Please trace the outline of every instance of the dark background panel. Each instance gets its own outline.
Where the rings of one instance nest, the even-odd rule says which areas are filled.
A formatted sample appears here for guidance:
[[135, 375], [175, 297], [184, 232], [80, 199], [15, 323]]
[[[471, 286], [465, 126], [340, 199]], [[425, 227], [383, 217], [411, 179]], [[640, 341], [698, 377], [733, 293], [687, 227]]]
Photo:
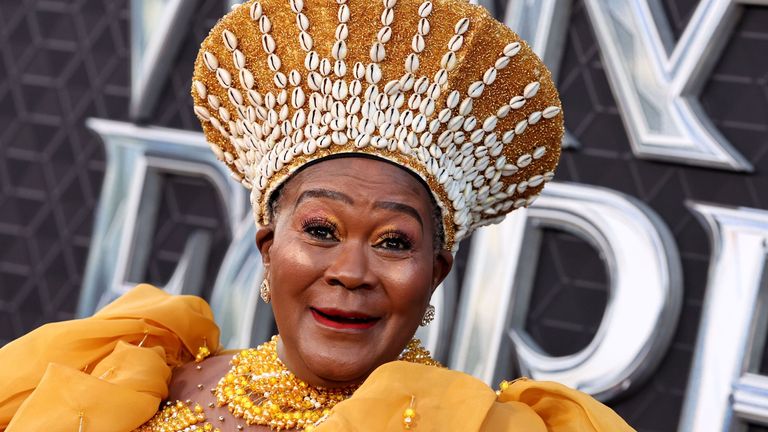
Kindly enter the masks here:
[[[88, 116], [126, 121], [130, 88], [129, 0], [0, 0], [0, 346], [43, 323], [73, 317], [82, 279], [104, 170], [103, 143], [83, 125]], [[608, 187], [636, 197], [654, 209], [671, 229], [681, 253], [685, 285], [682, 315], [670, 348], [655, 375], [633, 393], [610, 404], [640, 432], [675, 431], [684, 397], [709, 266], [709, 247], [705, 232], [683, 204], [688, 199], [768, 209], [768, 59], [768, 7], [748, 6], [701, 95], [702, 106], [728, 140], [756, 166], [752, 175], [638, 160], [631, 152], [621, 117], [604, 72], [597, 44], [582, 1], [575, 1], [572, 9], [559, 86], [563, 97], [567, 125], [583, 146], [565, 152], [558, 174], [560, 180]], [[594, 249], [569, 234], [546, 230], [527, 329], [550, 354], [566, 354], [584, 347], [594, 335], [607, 300], [607, 276]], [[169, 176], [163, 190], [164, 198], [154, 236], [156, 243], [145, 275], [149, 282], [166, 283], [180, 256], [186, 238], [193, 230], [206, 229], [215, 235], [205, 285], [211, 284], [228, 240], [221, 227], [226, 223], [210, 187], [203, 182]], [[153, 125], [199, 131], [189, 98], [190, 74], [199, 43], [225, 9], [223, 0], [201, 0], [151, 121]], [[663, 0], [662, 5], [674, 38], [679, 38], [699, 1]], [[207, 197], [203, 205], [193, 197]], [[767, 430], [756, 425], [751, 432]]]

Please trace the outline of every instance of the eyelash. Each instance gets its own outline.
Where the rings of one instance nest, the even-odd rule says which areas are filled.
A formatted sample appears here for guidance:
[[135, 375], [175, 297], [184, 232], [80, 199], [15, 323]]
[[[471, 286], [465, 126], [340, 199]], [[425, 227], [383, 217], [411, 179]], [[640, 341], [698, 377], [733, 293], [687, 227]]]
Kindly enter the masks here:
[[[336, 239], [337, 226], [333, 223], [323, 218], [311, 218], [302, 222], [302, 229], [309, 235], [318, 239], [327, 241]], [[329, 231], [325, 236], [317, 233], [317, 229], [325, 229]], [[329, 234], [332, 238], [327, 238]]]
[[[315, 238], [321, 240], [328, 241], [337, 239], [336, 233], [338, 228], [335, 224], [323, 218], [311, 218], [302, 222], [302, 230], [306, 233]], [[402, 231], [396, 230], [391, 230], [380, 235], [376, 247], [381, 247], [385, 249], [400, 251], [406, 251], [412, 248], [413, 243], [410, 237]], [[383, 245], [390, 241], [396, 241], [400, 243], [397, 247], [387, 247]], [[318, 233], [317, 231], [323, 229], [329, 232], [322, 234]]]
[[390, 248], [386, 249], [392, 249], [402, 251], [410, 250], [413, 243], [409, 236], [401, 231], [396, 230], [392, 230], [384, 233], [380, 236], [380, 240], [377, 244], [377, 246], [382, 246], [382, 244], [388, 241], [395, 240], [401, 243], [400, 247]]

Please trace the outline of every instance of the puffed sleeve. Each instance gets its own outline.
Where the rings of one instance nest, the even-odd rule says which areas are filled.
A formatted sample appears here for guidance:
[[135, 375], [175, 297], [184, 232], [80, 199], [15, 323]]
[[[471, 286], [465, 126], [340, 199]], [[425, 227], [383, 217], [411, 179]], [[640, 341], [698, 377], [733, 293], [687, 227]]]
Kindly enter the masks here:
[[457, 431], [506, 432], [628, 432], [634, 430], [609, 408], [585, 394], [558, 384], [521, 379], [510, 384], [507, 389], [498, 395], [484, 383], [464, 373], [434, 367], [402, 362], [391, 362], [376, 369], [351, 398], [337, 405], [326, 422], [317, 428], [317, 432], [352, 432], [361, 430], [381, 432], [402, 432], [404, 428], [404, 414], [406, 409], [411, 409], [416, 413], [410, 428], [415, 432]]
[[218, 351], [219, 331], [209, 307], [202, 299], [191, 296], [172, 296], [150, 285], [140, 285], [91, 317], [45, 325], [0, 349], [0, 431], [10, 432], [33, 431], [130, 431], [141, 425], [155, 413], [159, 404], [167, 395], [171, 369], [191, 360], [201, 346], [206, 346], [213, 352]]

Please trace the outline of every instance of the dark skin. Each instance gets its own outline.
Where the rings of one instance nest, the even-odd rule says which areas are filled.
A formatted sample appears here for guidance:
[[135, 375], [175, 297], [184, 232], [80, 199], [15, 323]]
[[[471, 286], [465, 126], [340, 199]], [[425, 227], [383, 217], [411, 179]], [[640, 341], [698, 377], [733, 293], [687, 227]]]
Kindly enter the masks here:
[[[378, 367], [397, 358], [418, 328], [433, 292], [447, 275], [452, 265], [452, 254], [434, 246], [433, 208], [426, 187], [405, 170], [387, 162], [362, 157], [348, 157], [323, 161], [298, 172], [285, 186], [278, 201], [277, 210], [273, 223], [257, 231], [256, 242], [261, 253], [272, 295], [272, 305], [280, 337], [278, 352], [281, 361], [299, 378], [314, 386], [341, 387], [360, 384]], [[228, 362], [216, 357], [202, 363], [202, 371], [188, 365], [175, 373], [171, 386], [171, 399], [199, 401], [207, 410], [207, 400], [200, 400], [228, 369]], [[318, 319], [316, 310], [330, 310], [363, 314], [373, 320], [370, 328], [335, 328]], [[225, 412], [210, 410], [208, 417], [217, 428], [236, 431], [236, 422]], [[216, 420], [220, 414], [231, 420], [222, 422]], [[262, 427], [252, 427], [245, 430], [270, 430]], [[198, 390], [197, 383], [203, 384], [205, 390]]]

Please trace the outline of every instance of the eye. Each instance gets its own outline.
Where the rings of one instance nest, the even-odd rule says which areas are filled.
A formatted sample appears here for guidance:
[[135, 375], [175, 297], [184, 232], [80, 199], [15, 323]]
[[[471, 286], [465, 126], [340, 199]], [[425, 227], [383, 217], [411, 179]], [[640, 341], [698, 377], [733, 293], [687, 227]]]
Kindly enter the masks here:
[[380, 237], [380, 241], [375, 245], [377, 247], [389, 250], [402, 251], [406, 251], [412, 249], [412, 242], [406, 234], [398, 231], [392, 231], [384, 234]]
[[314, 218], [303, 222], [302, 227], [303, 231], [318, 240], [329, 241], [336, 240], [337, 236], [336, 234], [337, 230], [336, 225], [326, 219], [318, 218]]

